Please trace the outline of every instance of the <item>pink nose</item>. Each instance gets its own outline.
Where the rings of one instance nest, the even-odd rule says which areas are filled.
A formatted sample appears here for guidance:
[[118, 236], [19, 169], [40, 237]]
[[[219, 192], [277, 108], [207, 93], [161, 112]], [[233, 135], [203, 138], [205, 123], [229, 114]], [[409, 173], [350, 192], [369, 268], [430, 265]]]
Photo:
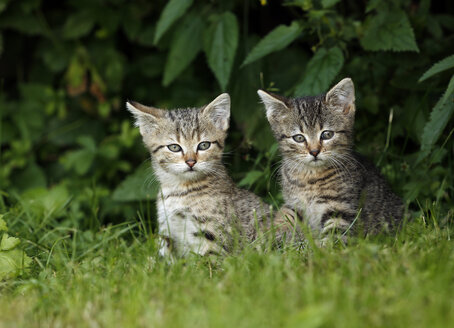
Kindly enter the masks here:
[[316, 149], [314, 150], [310, 150], [309, 153], [315, 157], [317, 157], [317, 156], [320, 152], [320, 150]]
[[186, 159], [186, 163], [191, 169], [196, 163], [196, 161], [192, 159], [188, 159], [187, 161]]

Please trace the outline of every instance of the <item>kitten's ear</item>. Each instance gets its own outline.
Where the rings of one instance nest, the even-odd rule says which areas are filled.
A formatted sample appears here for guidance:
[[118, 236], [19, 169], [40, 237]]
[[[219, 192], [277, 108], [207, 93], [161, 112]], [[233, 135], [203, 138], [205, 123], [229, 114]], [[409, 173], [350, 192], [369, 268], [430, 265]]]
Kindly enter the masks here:
[[138, 126], [142, 137], [151, 132], [152, 129], [157, 126], [157, 122], [164, 116], [164, 111], [160, 109], [143, 105], [137, 102], [132, 101], [128, 101], [126, 104], [127, 109], [134, 115], [135, 119], [135, 125]]
[[203, 115], [204, 115], [213, 121], [216, 127], [224, 131], [225, 131], [229, 128], [230, 110], [230, 97], [228, 93], [223, 93], [216, 98], [210, 103], [204, 107], [203, 107], [201, 111]]
[[355, 111], [355, 95], [354, 84], [350, 78], [344, 78], [329, 91], [328, 92], [325, 99], [326, 103], [331, 106], [339, 109], [343, 111], [343, 113], [347, 114]]
[[284, 116], [289, 109], [284, 98], [273, 94], [271, 94], [259, 89], [257, 92], [263, 103], [265, 105], [267, 118], [270, 122], [275, 121], [276, 118]]

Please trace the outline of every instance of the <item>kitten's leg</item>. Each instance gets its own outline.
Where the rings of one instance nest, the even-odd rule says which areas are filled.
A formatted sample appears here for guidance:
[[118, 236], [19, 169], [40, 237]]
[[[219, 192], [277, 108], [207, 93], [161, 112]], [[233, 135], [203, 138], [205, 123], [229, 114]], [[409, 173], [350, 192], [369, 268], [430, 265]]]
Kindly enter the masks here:
[[273, 224], [276, 242], [280, 244], [286, 243], [292, 241], [302, 241], [303, 238], [300, 230], [298, 226], [299, 222], [297, 221], [303, 221], [296, 211], [284, 206], [278, 211], [274, 217]]
[[327, 245], [327, 244], [334, 239], [331, 237], [335, 237], [335, 240], [340, 239], [345, 245], [347, 242], [347, 238], [346, 233], [350, 227], [351, 223], [340, 217], [336, 217], [334, 216], [326, 221], [323, 225], [321, 232], [321, 236], [326, 236], [321, 239], [321, 246]]

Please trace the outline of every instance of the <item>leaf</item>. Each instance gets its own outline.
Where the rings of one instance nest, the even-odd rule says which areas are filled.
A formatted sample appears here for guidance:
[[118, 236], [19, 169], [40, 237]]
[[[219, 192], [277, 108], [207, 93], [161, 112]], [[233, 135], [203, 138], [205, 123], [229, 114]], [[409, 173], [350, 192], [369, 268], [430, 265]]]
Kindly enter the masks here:
[[153, 176], [153, 172], [149, 163], [140, 167], [134, 173], [130, 175], [123, 181], [118, 185], [113, 194], [112, 198], [117, 201], [132, 201], [151, 200], [155, 199], [159, 189], [159, 185], [157, 182], [153, 182], [154, 180]]
[[333, 6], [339, 2], [341, 1], [339, 0], [322, 0], [322, 4], [323, 8], [328, 8]]
[[226, 88], [233, 64], [236, 51], [238, 45], [239, 31], [237, 19], [231, 12], [226, 12], [219, 16], [219, 18], [207, 31], [205, 41], [205, 51], [210, 69], [213, 71], [223, 91]]
[[8, 231], [8, 229], [6, 223], [3, 219], [3, 215], [0, 215], [0, 231]]
[[301, 96], [302, 95], [316, 95], [326, 91], [343, 66], [344, 58], [341, 49], [334, 47], [328, 50], [325, 48], [320, 48], [310, 60], [307, 65], [304, 77], [301, 83], [295, 87], [295, 95]]
[[399, 10], [391, 12], [381, 12], [370, 19], [368, 21], [365, 26], [364, 35], [360, 41], [363, 48], [370, 51], [414, 51], [419, 52], [419, 49], [416, 43], [414, 33], [407, 16], [405, 12]]
[[454, 67], [454, 55], [452, 55], [447, 57], [433, 65], [430, 69], [425, 72], [417, 82], [421, 82], [439, 73]]
[[175, 35], [171, 47], [166, 63], [164, 71], [163, 84], [164, 86], [168, 86], [195, 58], [202, 47], [203, 41], [202, 37], [204, 29], [204, 24], [202, 20], [199, 16], [188, 16], [187, 18]]
[[252, 185], [265, 174], [261, 171], [251, 171], [246, 174], [246, 176], [239, 182], [239, 186], [250, 186]]
[[437, 141], [450, 119], [454, 111], [454, 94], [451, 89], [451, 94], [446, 97], [446, 95], [439, 100], [431, 112], [429, 121], [426, 124], [423, 131], [421, 143], [421, 153], [417, 160], [420, 161], [429, 154], [433, 146]]
[[249, 64], [273, 52], [278, 51], [286, 47], [291, 43], [299, 36], [303, 29], [297, 21], [293, 21], [290, 26], [280, 25], [273, 30], [262, 39], [258, 43], [250, 52], [242, 64], [244, 66]]
[[87, 11], [82, 11], [77, 13], [70, 15], [64, 26], [63, 25], [62, 35], [64, 39], [76, 39], [86, 35], [91, 31], [93, 27], [95, 22], [93, 16]]
[[2, 237], [2, 239], [0, 243], [0, 251], [6, 251], [10, 250], [14, 248], [20, 243], [20, 239], [19, 238], [11, 237], [6, 233], [4, 233]]
[[446, 101], [450, 95], [454, 93], [454, 74], [451, 78], [447, 88], [442, 99], [442, 101]]
[[155, 36], [154, 39], [154, 44], [157, 44], [162, 36], [175, 21], [183, 15], [192, 4], [194, 0], [170, 0], [167, 4], [163, 10], [157, 23]]
[[30, 266], [32, 259], [26, 255], [24, 251], [17, 249], [6, 251], [0, 251], [0, 280], [9, 278], [13, 278], [17, 276], [25, 269]]

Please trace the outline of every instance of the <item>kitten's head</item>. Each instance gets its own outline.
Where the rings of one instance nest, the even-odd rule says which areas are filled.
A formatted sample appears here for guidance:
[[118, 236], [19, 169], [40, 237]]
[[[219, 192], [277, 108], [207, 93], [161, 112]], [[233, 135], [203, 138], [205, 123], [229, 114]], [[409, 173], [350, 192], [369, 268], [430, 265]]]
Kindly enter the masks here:
[[274, 134], [279, 143], [282, 154], [288, 160], [292, 160], [296, 165], [303, 164], [307, 167], [320, 167], [332, 164], [349, 152], [352, 146], [353, 129], [355, 110], [354, 84], [350, 78], [345, 78], [324, 95], [289, 99], [257, 90], [266, 108], [266, 114]]
[[159, 109], [142, 105], [136, 102], [127, 102], [127, 108], [134, 115], [144, 142], [151, 154], [154, 167], [162, 174], [169, 174], [174, 178], [181, 180], [194, 180], [208, 174], [215, 174], [221, 163], [222, 152], [229, 125], [230, 109], [230, 96], [224, 92], [209, 104], [200, 108], [192, 108], [168, 110]]

